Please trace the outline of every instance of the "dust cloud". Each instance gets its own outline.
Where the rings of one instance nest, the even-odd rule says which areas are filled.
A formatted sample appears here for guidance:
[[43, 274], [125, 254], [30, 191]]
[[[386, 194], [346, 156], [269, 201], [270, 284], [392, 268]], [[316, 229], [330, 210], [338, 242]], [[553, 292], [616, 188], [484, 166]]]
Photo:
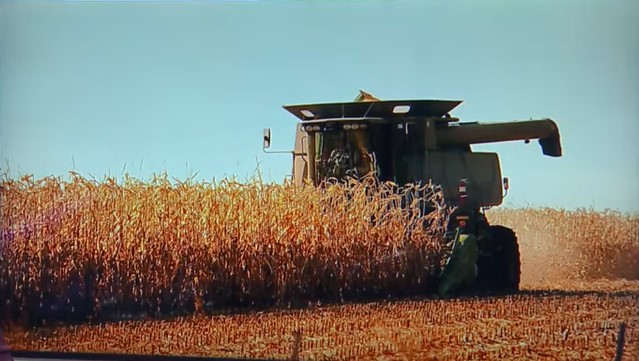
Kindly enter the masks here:
[[520, 249], [521, 265], [521, 287], [525, 288], [602, 288], [626, 284], [639, 284], [639, 217], [621, 214], [615, 212], [571, 211], [548, 209], [508, 209], [496, 211], [490, 211], [488, 215], [491, 224], [500, 224], [514, 229], [517, 235]]

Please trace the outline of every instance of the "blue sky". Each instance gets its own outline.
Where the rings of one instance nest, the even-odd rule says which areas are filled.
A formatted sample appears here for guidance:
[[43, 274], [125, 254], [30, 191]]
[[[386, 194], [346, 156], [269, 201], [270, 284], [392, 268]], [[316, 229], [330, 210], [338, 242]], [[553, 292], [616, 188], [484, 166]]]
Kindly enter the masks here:
[[499, 151], [504, 175], [511, 177], [511, 190], [506, 206], [592, 207], [639, 211], [639, 1], [537, 1], [514, 2], [432, 1], [275, 2], [271, 1], [115, 2], [0, 2], [0, 153], [2, 172], [40, 176], [65, 176], [72, 169], [86, 176], [121, 175], [124, 168], [132, 175], [144, 179], [164, 170], [178, 179], [199, 171], [198, 180], [236, 176], [241, 180], [251, 176], [259, 164], [266, 179], [279, 182], [291, 171], [290, 155], [265, 155], [261, 149], [262, 128], [273, 128], [273, 149], [292, 149], [295, 119], [280, 107], [285, 104], [313, 102], [351, 101], [361, 88], [383, 99], [424, 98], [465, 100], [452, 114], [467, 121], [502, 121], [548, 117], [559, 123], [565, 157], [544, 157], [537, 143], [514, 142], [477, 146], [473, 149]]

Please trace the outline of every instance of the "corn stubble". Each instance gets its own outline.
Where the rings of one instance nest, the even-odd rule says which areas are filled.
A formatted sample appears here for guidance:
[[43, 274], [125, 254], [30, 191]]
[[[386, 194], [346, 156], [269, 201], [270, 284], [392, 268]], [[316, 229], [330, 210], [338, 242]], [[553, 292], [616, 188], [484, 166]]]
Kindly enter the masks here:
[[16, 349], [149, 354], [192, 355], [220, 357], [271, 358], [281, 360], [290, 359], [296, 330], [300, 333], [299, 351], [300, 360], [608, 360], [614, 359], [620, 321], [627, 321], [623, 360], [634, 360], [638, 358], [639, 326], [636, 314], [639, 303], [636, 295], [621, 294], [614, 296], [565, 292], [548, 295], [543, 293], [485, 299], [426, 300], [334, 306], [292, 311], [281, 311], [221, 316], [198, 316], [170, 321], [132, 321], [94, 326], [74, 326], [55, 329], [46, 338], [34, 331], [7, 334], [7, 341]]
[[417, 216], [418, 201], [403, 210], [400, 206], [401, 197], [392, 193], [393, 184], [381, 184], [371, 180], [332, 185], [323, 190], [290, 185], [266, 185], [258, 181], [246, 184], [225, 180], [218, 184], [187, 182], [172, 184], [164, 174], [147, 183], [128, 177], [119, 185], [111, 178], [102, 182], [90, 181], [73, 173], [70, 182], [48, 177], [37, 182], [28, 176], [18, 181], [5, 179], [2, 184], [2, 252], [0, 256], [0, 303], [4, 312], [2, 319], [30, 325], [46, 322], [172, 315], [239, 306], [299, 305], [309, 301], [339, 301], [347, 299], [423, 293], [428, 290], [446, 252], [441, 240], [445, 209], [438, 206], [442, 194], [432, 187], [405, 190], [424, 192], [436, 210], [425, 218]]

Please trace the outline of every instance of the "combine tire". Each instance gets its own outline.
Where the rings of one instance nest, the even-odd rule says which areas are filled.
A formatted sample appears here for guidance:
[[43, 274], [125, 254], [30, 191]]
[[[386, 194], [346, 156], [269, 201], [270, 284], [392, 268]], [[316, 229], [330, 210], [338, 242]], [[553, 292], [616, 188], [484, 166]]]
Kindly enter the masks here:
[[481, 242], [480, 249], [480, 255], [478, 261], [478, 280], [477, 285], [482, 291], [511, 293], [519, 291], [520, 275], [520, 254], [516, 235], [511, 229], [501, 226], [490, 226], [488, 234], [484, 242]]

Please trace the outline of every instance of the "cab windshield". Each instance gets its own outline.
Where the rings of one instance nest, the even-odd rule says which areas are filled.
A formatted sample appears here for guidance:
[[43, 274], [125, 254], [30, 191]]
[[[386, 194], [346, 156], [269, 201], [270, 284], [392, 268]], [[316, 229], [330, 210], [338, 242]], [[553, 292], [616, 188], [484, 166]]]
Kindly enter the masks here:
[[364, 129], [345, 131], [340, 130], [319, 132], [315, 133], [316, 157], [315, 161], [317, 169], [316, 174], [318, 183], [329, 178], [336, 178], [340, 180], [349, 177], [360, 178], [365, 176], [372, 172], [378, 177], [383, 173], [382, 169], [384, 156], [376, 149], [383, 149], [383, 139], [374, 139], [373, 143], [371, 140], [377, 132], [368, 128]]

